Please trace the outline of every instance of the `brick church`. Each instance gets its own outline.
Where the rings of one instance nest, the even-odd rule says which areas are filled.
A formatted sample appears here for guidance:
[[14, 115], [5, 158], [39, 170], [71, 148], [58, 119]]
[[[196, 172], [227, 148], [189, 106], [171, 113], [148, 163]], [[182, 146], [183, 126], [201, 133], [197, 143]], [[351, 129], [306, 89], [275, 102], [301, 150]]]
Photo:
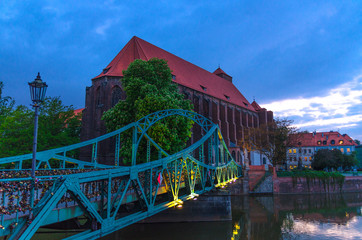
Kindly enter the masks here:
[[[126, 95], [122, 88], [122, 71], [128, 68], [129, 64], [136, 59], [148, 60], [155, 57], [166, 60], [172, 72], [172, 79], [178, 86], [181, 93], [194, 104], [194, 111], [210, 119], [220, 127], [224, 139], [236, 161], [243, 163], [244, 159], [243, 150], [237, 145], [243, 137], [245, 131], [252, 127], [257, 127], [261, 124], [273, 121], [273, 112], [260, 107], [255, 101], [250, 104], [249, 102], [233, 84], [233, 79], [219, 67], [212, 73], [166, 51], [135, 36], [131, 39], [117, 55], [100, 74], [92, 79], [92, 85], [86, 88], [86, 94], [85, 109], [83, 110], [81, 140], [83, 141], [97, 137], [106, 133], [106, 128], [104, 123], [101, 119], [102, 114], [109, 109], [114, 106], [117, 102], [125, 99]], [[98, 152], [98, 156], [99, 162], [107, 163], [111, 163], [114, 158], [114, 145], [110, 142], [101, 143]], [[254, 165], [259, 165], [269, 163], [265, 157], [260, 155], [255, 152], [248, 153], [249, 164]], [[192, 137], [190, 141], [191, 145], [201, 134], [199, 130], [194, 127]], [[85, 159], [91, 155], [90, 149], [81, 153], [81, 157]]]

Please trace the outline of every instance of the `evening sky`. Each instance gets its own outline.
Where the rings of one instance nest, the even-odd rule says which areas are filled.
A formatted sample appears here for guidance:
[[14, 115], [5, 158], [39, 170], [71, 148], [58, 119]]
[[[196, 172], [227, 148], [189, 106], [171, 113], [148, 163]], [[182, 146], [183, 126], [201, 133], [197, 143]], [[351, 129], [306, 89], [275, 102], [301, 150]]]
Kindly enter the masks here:
[[219, 66], [232, 77], [235, 85], [250, 102], [255, 98], [260, 105], [274, 111], [275, 116], [292, 118], [295, 124], [303, 130], [316, 131], [338, 130], [355, 138], [362, 139], [362, 1], [357, 1], [93, 1], [0, 1], [0, 80], [5, 83], [5, 94], [14, 98], [18, 104], [30, 104], [29, 90], [27, 83], [35, 78], [38, 71], [49, 86], [47, 96], [59, 96], [68, 105], [72, 104], [77, 109], [85, 106], [85, 87], [91, 85], [91, 79], [99, 74], [131, 38], [135, 35], [190, 62], [212, 72]]

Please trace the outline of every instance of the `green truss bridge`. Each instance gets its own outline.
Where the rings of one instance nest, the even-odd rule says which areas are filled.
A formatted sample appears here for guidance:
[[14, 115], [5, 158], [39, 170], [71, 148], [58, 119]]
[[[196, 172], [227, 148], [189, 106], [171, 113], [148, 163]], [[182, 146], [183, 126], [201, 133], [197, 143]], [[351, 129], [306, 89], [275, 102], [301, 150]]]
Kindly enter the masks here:
[[[7, 236], [7, 239], [31, 239], [40, 227], [71, 219], [80, 219], [82, 232], [65, 239], [97, 239], [169, 208], [179, 205], [184, 201], [193, 198], [214, 188], [234, 181], [241, 176], [242, 168], [233, 159], [224, 142], [218, 126], [206, 118], [194, 112], [174, 109], [155, 112], [122, 128], [94, 139], [68, 146], [37, 153], [37, 162], [36, 179], [30, 178], [30, 169], [25, 169], [27, 164], [32, 158], [32, 154], [4, 158], [0, 159], [1, 174], [0, 185], [0, 236]], [[179, 152], [170, 155], [159, 146], [148, 134], [152, 126], [166, 117], [182, 116], [189, 119], [200, 126], [202, 134], [199, 140]], [[97, 155], [98, 143], [106, 140], [114, 144], [114, 162], [112, 166], [98, 163]], [[119, 166], [121, 144], [126, 140], [132, 143], [131, 163], [127, 166]], [[81, 148], [92, 148], [92, 155], [89, 162], [76, 159]]]

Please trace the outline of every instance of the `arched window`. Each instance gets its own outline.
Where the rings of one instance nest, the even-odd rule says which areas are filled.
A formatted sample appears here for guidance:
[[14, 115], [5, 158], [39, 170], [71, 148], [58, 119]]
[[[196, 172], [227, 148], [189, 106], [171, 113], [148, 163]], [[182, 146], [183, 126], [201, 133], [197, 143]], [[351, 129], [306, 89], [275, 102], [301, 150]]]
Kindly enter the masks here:
[[232, 151], [232, 156], [235, 161], [236, 161], [236, 158], [235, 151]]
[[116, 86], [112, 89], [111, 107], [115, 106], [119, 101], [119, 100], [123, 100], [125, 99], [124, 94], [120, 87]]
[[96, 106], [100, 105], [101, 103], [100, 91], [100, 87], [99, 86], [96, 90], [95, 94], [96, 98], [95, 97], [96, 101]]

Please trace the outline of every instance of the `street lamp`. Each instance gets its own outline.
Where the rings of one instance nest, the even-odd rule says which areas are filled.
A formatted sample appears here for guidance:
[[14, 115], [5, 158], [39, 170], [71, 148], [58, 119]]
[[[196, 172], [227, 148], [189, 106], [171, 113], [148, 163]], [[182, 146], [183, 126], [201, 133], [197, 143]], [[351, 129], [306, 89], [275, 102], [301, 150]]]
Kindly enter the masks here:
[[31, 176], [34, 180], [35, 177], [36, 159], [37, 144], [38, 124], [38, 112], [39, 104], [43, 102], [44, 100], [47, 87], [48, 87], [46, 83], [41, 80], [40, 74], [38, 71], [38, 74], [36, 78], [33, 82], [29, 82], [28, 84], [30, 88], [30, 92], [32, 103], [33, 101], [33, 106], [35, 109], [34, 129], [33, 148], [33, 154], [32, 163]]

